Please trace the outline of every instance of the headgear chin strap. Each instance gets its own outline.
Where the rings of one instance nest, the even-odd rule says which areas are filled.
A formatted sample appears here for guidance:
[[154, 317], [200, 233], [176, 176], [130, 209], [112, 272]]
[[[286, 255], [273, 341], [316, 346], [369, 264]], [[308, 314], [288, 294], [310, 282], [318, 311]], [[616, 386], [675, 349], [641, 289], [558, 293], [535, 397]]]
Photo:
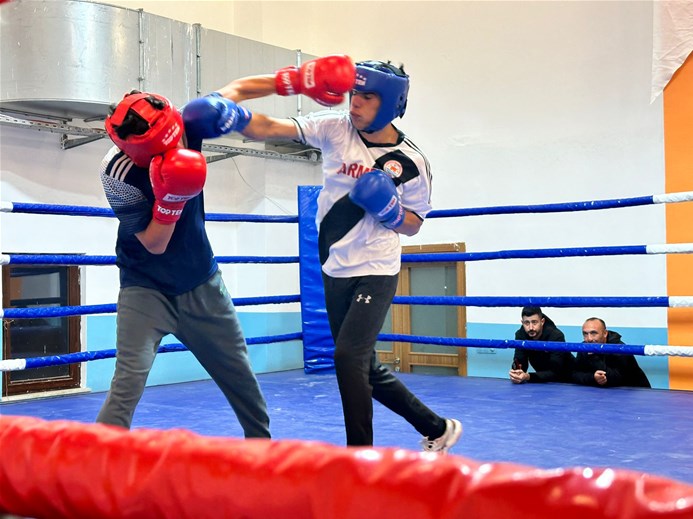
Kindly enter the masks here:
[[[136, 94], [126, 94], [114, 111], [105, 121], [105, 129], [113, 142], [140, 167], [148, 167], [152, 158], [176, 147], [182, 137], [183, 131], [183, 121], [181, 115], [167, 98], [157, 94], [147, 93], [138, 93]], [[122, 124], [130, 110], [136, 113], [148, 124], [149, 128], [145, 133], [139, 135], [131, 134], [124, 139], [118, 137], [117, 128]], [[153, 97], [163, 102], [164, 109], [156, 109], [146, 98]]]
[[402, 117], [406, 109], [409, 86], [409, 77], [402, 69], [391, 64], [380, 61], [366, 61], [356, 63], [356, 82], [353, 90], [357, 92], [369, 92], [376, 93], [380, 98], [381, 104], [376, 116], [370, 126], [363, 131], [370, 133], [381, 130], [397, 117]]

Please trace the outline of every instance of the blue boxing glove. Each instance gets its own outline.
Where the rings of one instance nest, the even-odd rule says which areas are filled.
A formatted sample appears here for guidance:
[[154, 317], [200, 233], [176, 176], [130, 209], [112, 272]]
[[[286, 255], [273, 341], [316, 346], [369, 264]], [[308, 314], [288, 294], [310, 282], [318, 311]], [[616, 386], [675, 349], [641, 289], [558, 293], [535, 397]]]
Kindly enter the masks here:
[[252, 115], [248, 110], [223, 97], [217, 91], [206, 96], [192, 100], [183, 108], [182, 115], [185, 126], [186, 132], [190, 137], [202, 139], [212, 138], [227, 134], [233, 131], [242, 132], [250, 122]]
[[349, 195], [350, 200], [362, 208], [387, 228], [394, 229], [403, 223], [405, 215], [398, 192], [391, 177], [382, 170], [373, 170], [358, 178]]

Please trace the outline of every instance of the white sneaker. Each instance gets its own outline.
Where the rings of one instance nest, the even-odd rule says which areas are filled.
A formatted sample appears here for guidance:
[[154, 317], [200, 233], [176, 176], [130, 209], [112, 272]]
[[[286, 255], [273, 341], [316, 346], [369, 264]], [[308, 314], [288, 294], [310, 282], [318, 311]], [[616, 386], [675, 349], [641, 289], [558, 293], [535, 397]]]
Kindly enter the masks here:
[[444, 433], [437, 439], [431, 440], [427, 437], [424, 437], [421, 441], [422, 446], [424, 451], [431, 452], [439, 452], [446, 454], [458, 441], [462, 434], [463, 430], [462, 424], [457, 419], [446, 419], [446, 428]]

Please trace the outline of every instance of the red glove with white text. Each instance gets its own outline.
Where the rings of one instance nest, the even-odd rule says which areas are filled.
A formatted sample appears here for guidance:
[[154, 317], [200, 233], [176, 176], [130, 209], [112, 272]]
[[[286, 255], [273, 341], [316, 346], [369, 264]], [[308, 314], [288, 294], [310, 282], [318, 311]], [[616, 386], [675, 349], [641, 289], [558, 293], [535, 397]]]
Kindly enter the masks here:
[[199, 152], [187, 149], [172, 149], [161, 155], [155, 156], [151, 161], [149, 169], [150, 180], [155, 198], [153, 209], [153, 218], [161, 224], [168, 225], [177, 222], [187, 201], [196, 196], [202, 191], [206, 178], [206, 162], [204, 156]]
[[284, 96], [303, 94], [325, 106], [332, 106], [341, 103], [344, 99], [344, 94], [352, 90], [355, 82], [355, 66], [350, 57], [345, 55], [332, 55], [311, 60], [305, 63], [299, 68], [292, 66], [283, 68], [276, 72], [275, 79], [276, 94]]

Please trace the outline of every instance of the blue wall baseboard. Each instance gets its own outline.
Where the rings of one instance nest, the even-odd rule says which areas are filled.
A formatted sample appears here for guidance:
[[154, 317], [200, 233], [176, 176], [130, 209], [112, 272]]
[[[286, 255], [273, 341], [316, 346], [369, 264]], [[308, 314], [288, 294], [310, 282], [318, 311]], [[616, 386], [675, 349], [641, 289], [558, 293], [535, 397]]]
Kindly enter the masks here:
[[[209, 379], [208, 375], [190, 352], [177, 352], [158, 355], [148, 380], [150, 386]], [[301, 341], [286, 342], [249, 346], [250, 359], [256, 373], [263, 373], [303, 368], [303, 346]], [[297, 332], [301, 330], [301, 316], [299, 312], [276, 313], [246, 313], [238, 312], [246, 337], [253, 337]], [[507, 378], [513, 355], [513, 349], [491, 348], [468, 348], [468, 377]], [[88, 351], [115, 348], [115, 315], [89, 316], [87, 320], [87, 337]], [[668, 357], [651, 357], [637, 356], [638, 362], [648, 376], [653, 388], [669, 389]], [[87, 386], [93, 391], [107, 391], [114, 371], [114, 358], [89, 362], [87, 370]], [[518, 325], [473, 323], [467, 323], [467, 334], [469, 338], [490, 339], [513, 339]], [[626, 344], [667, 344], [667, 330], [664, 328], [618, 328]], [[581, 328], [576, 326], [561, 326], [568, 342], [581, 342]], [[174, 336], [168, 336], [161, 342], [165, 344], [179, 342]]]
[[[189, 351], [158, 354], [146, 384], [150, 386], [209, 379], [210, 377]], [[251, 363], [256, 373], [263, 373], [303, 368], [303, 348], [301, 340], [248, 346]], [[238, 312], [239, 317], [246, 338], [299, 332], [301, 328], [301, 317], [299, 312], [273, 313], [246, 313]], [[116, 315], [87, 316], [87, 351], [94, 351], [115, 348], [116, 338]], [[95, 392], [108, 390], [114, 372], [115, 358], [88, 362], [86, 386]], [[167, 336], [162, 340], [162, 344], [180, 343], [174, 336]]]

